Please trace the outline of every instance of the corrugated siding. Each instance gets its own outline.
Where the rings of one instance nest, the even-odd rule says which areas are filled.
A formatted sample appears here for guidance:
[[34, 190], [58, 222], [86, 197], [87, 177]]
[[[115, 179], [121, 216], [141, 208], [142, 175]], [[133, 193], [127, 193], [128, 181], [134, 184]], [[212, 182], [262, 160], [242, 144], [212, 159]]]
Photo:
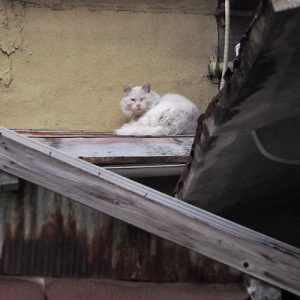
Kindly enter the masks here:
[[21, 181], [17, 192], [0, 193], [0, 244], [1, 248], [0, 273], [8, 275], [20, 275], [62, 277], [91, 277], [149, 281], [186, 281], [195, 280], [219, 282], [228, 282], [236, 280], [237, 276], [227, 267], [172, 243], [101, 213], [95, 211], [78, 203], [30, 183]]

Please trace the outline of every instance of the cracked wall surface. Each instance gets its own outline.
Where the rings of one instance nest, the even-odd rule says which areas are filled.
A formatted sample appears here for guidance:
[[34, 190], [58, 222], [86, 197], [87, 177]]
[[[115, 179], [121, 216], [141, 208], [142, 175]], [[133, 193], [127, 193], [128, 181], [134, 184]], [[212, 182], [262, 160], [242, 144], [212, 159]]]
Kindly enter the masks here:
[[163, 1], [136, 0], [132, 1], [84, 0], [70, 1], [48, 0], [17, 1], [1, 0], [0, 8], [0, 125], [12, 128], [87, 130], [111, 131], [120, 126], [125, 120], [120, 111], [119, 102], [122, 95], [122, 84], [135, 86], [149, 80], [157, 93], [177, 92], [186, 96], [196, 103], [202, 112], [211, 98], [216, 92], [217, 86], [212, 84], [206, 77], [208, 60], [213, 48], [217, 43], [217, 26], [213, 14], [218, 1], [167, 0]]
[[1, 0], [0, 3], [0, 51], [0, 85], [3, 87], [9, 87], [13, 79], [12, 64], [12, 54], [16, 52], [19, 49], [22, 42], [22, 35], [24, 15], [24, 9], [23, 5], [19, 2], [12, 2]]

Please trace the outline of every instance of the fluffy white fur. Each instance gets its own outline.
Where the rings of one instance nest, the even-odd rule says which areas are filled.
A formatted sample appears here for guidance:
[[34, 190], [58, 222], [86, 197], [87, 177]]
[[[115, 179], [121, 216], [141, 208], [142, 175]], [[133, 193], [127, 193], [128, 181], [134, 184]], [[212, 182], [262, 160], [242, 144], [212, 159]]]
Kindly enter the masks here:
[[169, 93], [161, 97], [155, 92], [150, 90], [150, 84], [144, 84], [143, 86], [131, 88], [127, 86], [124, 86], [124, 95], [120, 103], [122, 112], [132, 120], [115, 131], [116, 134], [121, 135], [131, 135], [135, 136], [148, 135], [158, 136], [163, 135], [173, 135], [191, 133], [195, 132], [197, 125], [197, 120], [199, 113], [197, 107], [189, 100], [182, 95]]

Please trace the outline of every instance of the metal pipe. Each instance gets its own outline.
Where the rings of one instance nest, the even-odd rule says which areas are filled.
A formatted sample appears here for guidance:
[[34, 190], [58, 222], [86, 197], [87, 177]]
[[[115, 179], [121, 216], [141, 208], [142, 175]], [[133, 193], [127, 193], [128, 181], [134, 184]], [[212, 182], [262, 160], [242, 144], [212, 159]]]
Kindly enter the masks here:
[[225, 24], [224, 43], [223, 63], [222, 75], [220, 85], [220, 89], [222, 89], [223, 88], [225, 83], [224, 76], [226, 71], [228, 67], [228, 60], [229, 48], [229, 44], [230, 24], [230, 0], [225, 0]]

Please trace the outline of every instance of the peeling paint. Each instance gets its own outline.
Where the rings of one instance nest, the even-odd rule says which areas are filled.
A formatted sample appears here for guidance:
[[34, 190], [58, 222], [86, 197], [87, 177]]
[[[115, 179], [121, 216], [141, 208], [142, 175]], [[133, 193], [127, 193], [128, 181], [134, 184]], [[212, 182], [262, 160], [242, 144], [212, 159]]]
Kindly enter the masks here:
[[0, 52], [0, 85], [7, 88], [8, 87], [9, 87], [13, 79], [12, 70], [12, 59], [8, 56], [2, 52], [1, 54]]
[[25, 13], [23, 5], [21, 2], [12, 2], [5, 0], [0, 0], [0, 48], [1, 52], [0, 59], [0, 85], [8, 89], [13, 79], [12, 64], [12, 54], [16, 52], [20, 47], [23, 41], [22, 36], [24, 15]]
[[1, 51], [9, 56], [13, 53], [19, 49], [22, 42], [22, 38], [21, 34], [23, 29], [23, 23], [25, 12], [24, 8], [21, 2], [14, 2], [16, 1], [11, 2], [6, 0], [2, 0], [0, 3], [0, 47]]

